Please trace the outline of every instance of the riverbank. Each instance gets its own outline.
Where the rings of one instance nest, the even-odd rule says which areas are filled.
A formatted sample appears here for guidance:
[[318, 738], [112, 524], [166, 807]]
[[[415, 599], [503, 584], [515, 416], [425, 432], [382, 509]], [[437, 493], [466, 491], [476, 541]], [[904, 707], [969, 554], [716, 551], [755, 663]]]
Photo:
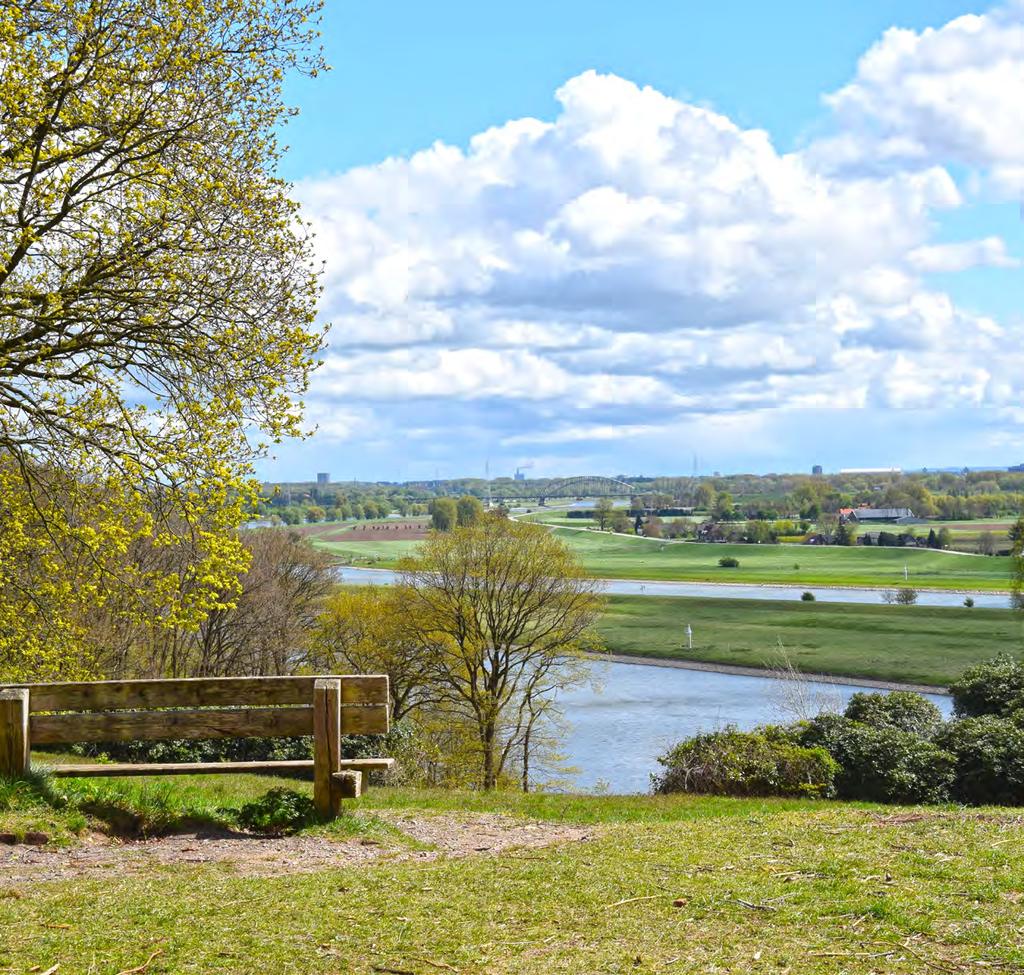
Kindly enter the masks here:
[[[787, 673], [762, 667], [742, 666], [676, 658], [670, 659], [630, 654], [602, 653], [586, 654], [589, 659], [602, 662], [659, 667], [778, 680], [791, 678]], [[948, 696], [948, 687], [923, 684], [878, 680], [869, 678], [805, 672], [800, 671], [799, 680], [822, 684], [870, 688], [885, 691], [901, 691]]]
[[[901, 606], [739, 599], [612, 595], [597, 628], [609, 652], [626, 657], [747, 668], [760, 674], [791, 665], [802, 673], [819, 674], [853, 683], [868, 681], [935, 688], [949, 686], [966, 668], [1002, 652], [1019, 652], [1024, 645], [1024, 617], [999, 609]], [[687, 626], [693, 643], [688, 645]]]

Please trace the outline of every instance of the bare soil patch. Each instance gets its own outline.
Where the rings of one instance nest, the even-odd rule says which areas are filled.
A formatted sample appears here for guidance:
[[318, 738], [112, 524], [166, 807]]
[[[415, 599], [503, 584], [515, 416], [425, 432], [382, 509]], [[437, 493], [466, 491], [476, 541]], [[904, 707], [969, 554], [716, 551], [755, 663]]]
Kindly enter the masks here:
[[118, 840], [97, 832], [84, 837], [80, 846], [57, 848], [20, 845], [0, 849], [0, 890], [15, 888], [20, 884], [82, 877], [136, 874], [161, 866], [188, 864], [219, 864], [243, 876], [270, 876], [366, 865], [381, 860], [435, 860], [440, 858], [491, 855], [515, 849], [536, 849], [562, 843], [587, 841], [595, 835], [595, 828], [517, 819], [494, 814], [452, 815], [411, 815], [376, 812], [375, 817], [391, 823], [416, 845], [407, 845], [400, 841], [352, 838], [336, 839], [320, 836], [264, 837], [238, 833], [187, 833], [134, 841]]
[[331, 540], [344, 541], [380, 541], [421, 540], [427, 538], [429, 526], [424, 522], [397, 522], [370, 524], [347, 529], [343, 534], [336, 536]]

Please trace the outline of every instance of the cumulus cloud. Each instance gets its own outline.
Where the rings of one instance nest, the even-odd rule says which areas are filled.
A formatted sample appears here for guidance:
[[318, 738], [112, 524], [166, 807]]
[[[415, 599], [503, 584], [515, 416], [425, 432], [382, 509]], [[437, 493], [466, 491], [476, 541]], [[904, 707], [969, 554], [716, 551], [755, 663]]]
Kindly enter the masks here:
[[863, 159], [878, 156], [910, 162], [946, 162], [990, 169], [996, 180], [1019, 191], [1024, 185], [1024, 127], [1020, 123], [1024, 94], [1024, 2], [1016, 1], [984, 14], [960, 16], [941, 27], [918, 31], [890, 28], [860, 59], [854, 79], [826, 99], [844, 130], [830, 146], [837, 158]]
[[[1024, 389], [1024, 327], [973, 314], [930, 285], [926, 275], [1019, 264], [1000, 237], [936, 243], [936, 214], [963, 205], [964, 195], [947, 166], [966, 163], [1006, 175], [1024, 164], [1024, 128], [1017, 122], [1024, 95], [1024, 6], [1014, 6], [924, 32], [890, 30], [861, 60], [850, 83], [828, 98], [839, 133], [796, 152], [779, 152], [765, 132], [619, 77], [588, 70], [557, 91], [560, 108], [553, 120], [518, 119], [480, 133], [464, 148], [439, 143], [412, 155], [301, 183], [298, 189], [326, 263], [325, 313], [333, 322], [328, 356], [311, 392], [316, 415], [340, 437], [373, 419], [394, 429], [440, 429], [440, 410], [464, 439], [504, 444], [572, 444], [679, 429], [689, 419], [787, 409], [1012, 405]], [[884, 168], [849, 164], [870, 154], [889, 160]]]

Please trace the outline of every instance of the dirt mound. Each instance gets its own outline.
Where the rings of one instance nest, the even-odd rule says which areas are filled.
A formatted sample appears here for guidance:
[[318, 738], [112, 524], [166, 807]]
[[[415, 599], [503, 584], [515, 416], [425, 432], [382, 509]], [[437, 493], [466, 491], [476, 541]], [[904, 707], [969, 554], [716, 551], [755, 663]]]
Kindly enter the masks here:
[[0, 888], [32, 882], [102, 875], [140, 873], [158, 866], [213, 863], [228, 865], [241, 875], [258, 876], [313, 872], [327, 868], [360, 866], [382, 860], [434, 860], [439, 858], [494, 854], [513, 849], [536, 849], [559, 843], [587, 841], [595, 834], [592, 828], [523, 820], [491, 814], [464, 816], [419, 816], [375, 813], [375, 817], [387, 821], [409, 840], [345, 839], [339, 840], [318, 836], [267, 838], [238, 833], [182, 834], [137, 841], [118, 841], [101, 834], [90, 834], [81, 845], [69, 848], [53, 848], [22, 845], [0, 850]]

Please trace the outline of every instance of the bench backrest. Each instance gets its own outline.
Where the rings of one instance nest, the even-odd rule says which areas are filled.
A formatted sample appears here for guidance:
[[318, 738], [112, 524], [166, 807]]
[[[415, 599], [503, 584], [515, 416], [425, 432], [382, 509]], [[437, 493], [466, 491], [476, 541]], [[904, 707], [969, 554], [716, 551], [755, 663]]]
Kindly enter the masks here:
[[169, 679], [4, 685], [4, 689], [26, 688], [29, 692], [29, 736], [32, 745], [158, 739], [184, 739], [305, 736], [314, 734], [314, 684], [317, 679], [340, 680], [340, 734], [385, 734], [389, 731], [388, 682], [387, 676], [305, 676]]

